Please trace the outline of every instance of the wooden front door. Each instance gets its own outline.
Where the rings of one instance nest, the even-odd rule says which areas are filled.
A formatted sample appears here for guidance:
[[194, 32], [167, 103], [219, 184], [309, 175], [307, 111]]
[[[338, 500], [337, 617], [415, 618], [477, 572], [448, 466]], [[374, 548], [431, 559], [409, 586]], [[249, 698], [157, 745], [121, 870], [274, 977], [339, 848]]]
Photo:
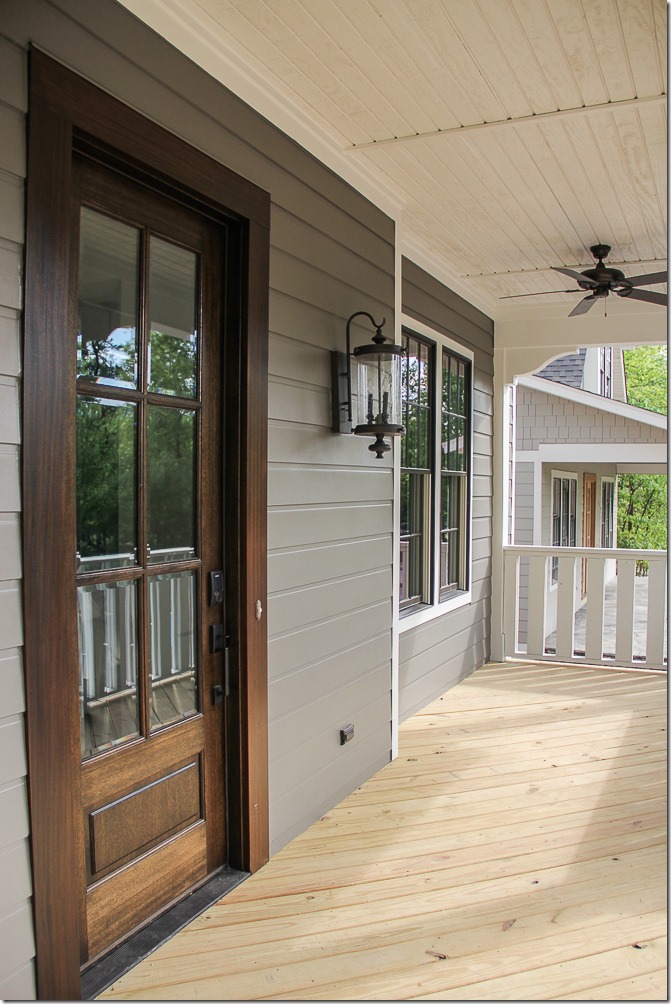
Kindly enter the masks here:
[[[585, 473], [583, 481], [583, 524], [582, 547], [594, 547], [596, 543], [596, 475]], [[582, 595], [586, 595], [587, 587], [587, 560], [583, 557], [582, 566]]]
[[81, 968], [226, 864], [252, 873], [268, 859], [266, 533], [268, 274], [270, 201], [268, 194], [35, 50], [31, 54], [26, 233], [23, 381], [23, 562], [26, 711], [37, 989], [40, 1000], [79, 1000]]
[[224, 731], [225, 637], [234, 631], [224, 604], [222, 346], [221, 306], [224, 301], [225, 227], [82, 156], [74, 162], [72, 300], [76, 346], [76, 593], [85, 891], [85, 922], [82, 926], [82, 962], [94, 957], [226, 861]]

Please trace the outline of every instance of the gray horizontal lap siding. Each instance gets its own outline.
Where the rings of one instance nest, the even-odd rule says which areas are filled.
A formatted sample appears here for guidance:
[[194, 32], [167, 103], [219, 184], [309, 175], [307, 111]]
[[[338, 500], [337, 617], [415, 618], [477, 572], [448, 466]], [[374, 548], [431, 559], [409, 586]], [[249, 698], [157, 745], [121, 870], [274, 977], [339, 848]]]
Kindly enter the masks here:
[[[391, 460], [372, 461], [365, 440], [331, 434], [330, 349], [344, 350], [345, 318], [361, 308], [385, 317], [393, 329], [394, 279], [394, 224], [386, 215], [111, 0], [6, 1], [0, 26], [0, 124], [4, 140], [0, 150], [0, 544], [0, 739], [6, 776], [0, 780], [0, 877], [11, 872], [12, 882], [0, 884], [0, 997], [30, 997], [34, 994], [26, 810], [18, 538], [20, 510], [18, 416], [20, 265], [22, 258], [25, 113], [27, 109], [27, 49], [32, 43], [271, 194], [269, 437], [269, 652], [271, 849], [273, 853], [390, 759], [391, 739], [392, 512], [393, 484]], [[349, 721], [355, 724], [355, 739], [341, 748], [338, 729]], [[370, 332], [357, 328], [354, 340], [368, 340]], [[3, 937], [3, 923], [12, 925], [12, 939]]]
[[401, 620], [399, 671], [399, 697], [400, 719], [404, 720], [469, 675], [489, 658], [489, 641], [491, 601], [493, 381], [493, 321], [413, 263], [405, 259], [402, 263], [402, 307], [405, 314], [449, 337], [474, 352], [473, 393], [473, 487], [472, 510], [472, 596], [471, 603], [436, 618], [421, 626], [405, 631]]

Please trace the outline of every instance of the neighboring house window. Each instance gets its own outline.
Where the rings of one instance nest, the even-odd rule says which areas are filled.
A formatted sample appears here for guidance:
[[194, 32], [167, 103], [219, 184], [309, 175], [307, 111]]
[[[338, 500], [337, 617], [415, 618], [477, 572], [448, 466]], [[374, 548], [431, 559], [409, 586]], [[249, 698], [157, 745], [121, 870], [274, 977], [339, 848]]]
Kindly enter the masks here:
[[601, 523], [601, 546], [604, 548], [614, 548], [614, 500], [615, 494], [614, 490], [615, 486], [613, 481], [602, 480], [602, 491], [601, 508], [602, 512]]
[[612, 398], [612, 347], [599, 347], [599, 394], [602, 396]]
[[[552, 548], [565, 546], [576, 547], [576, 517], [577, 479], [573, 477], [554, 476], [552, 480]], [[558, 571], [559, 561], [557, 556], [552, 558], [552, 583], [556, 583], [558, 579]]]
[[406, 349], [403, 384], [404, 422], [405, 431], [401, 447], [400, 515], [400, 609], [403, 614], [434, 607], [467, 591], [469, 587], [468, 565], [470, 534], [471, 414], [471, 360], [446, 345], [404, 329], [403, 342]]
[[402, 341], [407, 353], [404, 360], [403, 383], [404, 434], [401, 441], [401, 485], [400, 496], [401, 518], [400, 553], [400, 609], [431, 602], [431, 552], [430, 541], [432, 505], [434, 407], [433, 398], [435, 359], [435, 347], [417, 336], [404, 332]]

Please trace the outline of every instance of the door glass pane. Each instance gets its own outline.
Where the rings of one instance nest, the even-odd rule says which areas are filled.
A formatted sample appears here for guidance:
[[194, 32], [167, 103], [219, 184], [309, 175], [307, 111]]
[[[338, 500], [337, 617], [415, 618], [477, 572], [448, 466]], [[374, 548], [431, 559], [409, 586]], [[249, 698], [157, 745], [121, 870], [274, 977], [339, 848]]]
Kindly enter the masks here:
[[136, 614], [136, 587], [134, 582], [99, 584], [79, 587], [77, 591], [80, 689], [81, 747], [84, 761], [95, 754], [139, 736], [137, 688]]
[[196, 572], [184, 572], [154, 576], [148, 581], [149, 634], [149, 661], [150, 725], [151, 731], [195, 714], [197, 710], [196, 677], [196, 643], [197, 633]]
[[149, 298], [150, 328], [148, 391], [193, 398], [196, 392], [197, 335], [197, 256], [192, 252], [154, 237], [150, 241]]
[[196, 413], [181, 409], [149, 405], [148, 410], [147, 433], [147, 513], [148, 559], [150, 563], [188, 559], [195, 555], [195, 505]]
[[136, 423], [137, 409], [135, 404], [103, 399], [81, 398], [77, 399], [76, 436], [77, 557], [78, 572], [131, 565], [136, 562], [136, 464], [137, 438]]
[[87, 208], [81, 209], [78, 318], [77, 373], [79, 379], [123, 387], [137, 387], [137, 330], [139, 230]]

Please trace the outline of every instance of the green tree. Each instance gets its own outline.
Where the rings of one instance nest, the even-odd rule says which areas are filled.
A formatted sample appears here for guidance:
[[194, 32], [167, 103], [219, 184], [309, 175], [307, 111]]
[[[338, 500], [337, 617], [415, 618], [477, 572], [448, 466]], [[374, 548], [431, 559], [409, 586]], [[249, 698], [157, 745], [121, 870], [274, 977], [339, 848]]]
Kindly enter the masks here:
[[[626, 474], [618, 477], [618, 547], [640, 549], [666, 549], [668, 517], [667, 477], [662, 475]], [[642, 346], [623, 352], [628, 403], [661, 414], [667, 414], [667, 346]]]

